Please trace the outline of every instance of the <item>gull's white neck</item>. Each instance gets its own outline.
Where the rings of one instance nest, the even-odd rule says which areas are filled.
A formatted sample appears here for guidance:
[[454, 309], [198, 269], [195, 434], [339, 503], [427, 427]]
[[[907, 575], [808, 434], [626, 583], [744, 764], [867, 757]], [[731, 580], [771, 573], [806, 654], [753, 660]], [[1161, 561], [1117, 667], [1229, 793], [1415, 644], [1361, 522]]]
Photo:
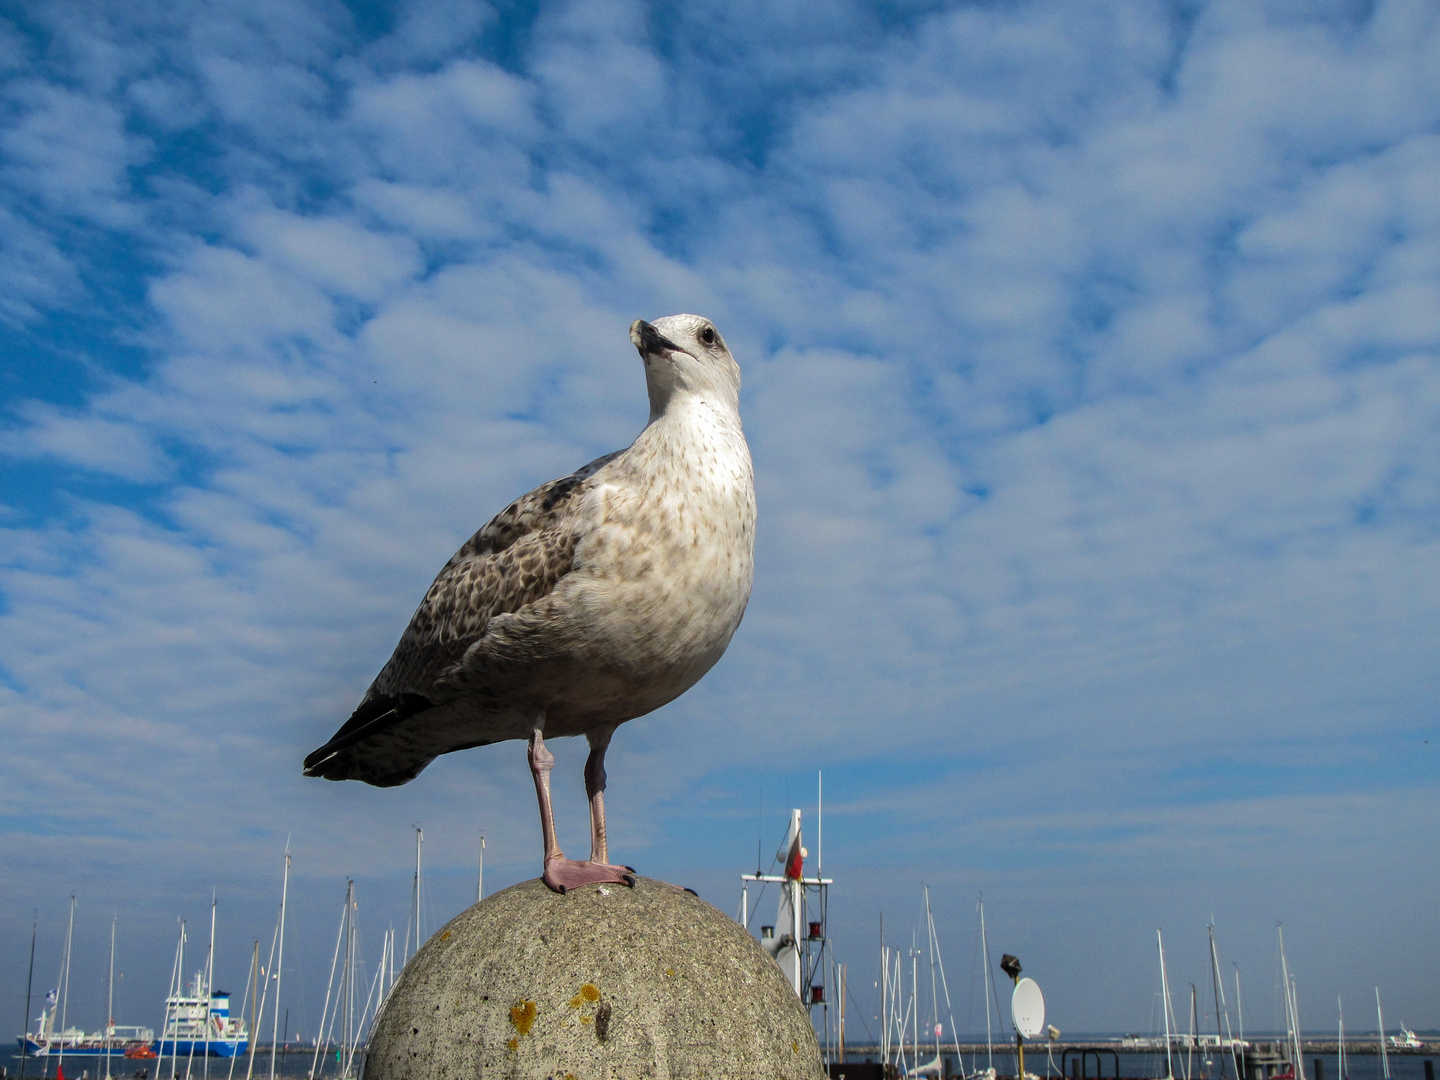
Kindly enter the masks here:
[[678, 393], [671, 396], [661, 411], [653, 411], [646, 428], [637, 439], [636, 443], [663, 444], [675, 449], [690, 448], [716, 453], [728, 448], [737, 448], [743, 452], [747, 462], [749, 456], [737, 407], [719, 396]]

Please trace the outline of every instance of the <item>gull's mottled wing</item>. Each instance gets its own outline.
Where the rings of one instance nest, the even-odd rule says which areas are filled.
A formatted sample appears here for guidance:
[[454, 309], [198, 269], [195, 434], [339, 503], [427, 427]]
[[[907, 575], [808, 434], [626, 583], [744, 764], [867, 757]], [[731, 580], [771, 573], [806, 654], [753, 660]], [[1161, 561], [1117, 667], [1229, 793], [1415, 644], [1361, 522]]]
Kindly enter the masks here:
[[497, 616], [516, 612], [549, 594], [572, 568], [574, 553], [582, 535], [573, 514], [576, 497], [588, 480], [619, 452], [595, 460], [571, 475], [545, 484], [514, 502], [485, 525], [455, 553], [433, 582], [388, 661], [351, 717], [327, 744], [306, 757], [305, 774], [333, 779], [357, 778], [377, 782], [363, 745], [373, 742], [375, 751], [390, 743], [403, 759], [424, 758], [413, 771], [409, 767], [377, 774], [395, 784], [413, 776], [436, 755], [462, 747], [445, 745], [438, 732], [419, 747], [394, 729], [406, 719], [440, 704], [431, 697], [439, 683]]

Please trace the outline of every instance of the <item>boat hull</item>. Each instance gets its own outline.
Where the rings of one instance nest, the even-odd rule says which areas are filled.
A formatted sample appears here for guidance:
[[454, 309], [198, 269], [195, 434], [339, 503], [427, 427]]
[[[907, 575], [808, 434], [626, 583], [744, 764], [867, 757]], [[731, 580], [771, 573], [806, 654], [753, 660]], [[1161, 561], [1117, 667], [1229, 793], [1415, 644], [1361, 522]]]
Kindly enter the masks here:
[[[81, 1043], [67, 1043], [63, 1048], [63, 1055], [67, 1057], [101, 1057], [124, 1058], [128, 1051], [142, 1047], [151, 1047], [149, 1043], [125, 1043], [107, 1046], [101, 1044], [79, 1042]], [[21, 1037], [16, 1040], [26, 1056], [35, 1057], [61, 1056], [62, 1048], [58, 1045], [37, 1042], [33, 1039]]]
[[212, 1056], [224, 1058], [237, 1057], [244, 1054], [248, 1047], [248, 1040], [231, 1041], [227, 1040], [189, 1040], [183, 1039], [158, 1041], [153, 1044], [153, 1048], [161, 1057]]

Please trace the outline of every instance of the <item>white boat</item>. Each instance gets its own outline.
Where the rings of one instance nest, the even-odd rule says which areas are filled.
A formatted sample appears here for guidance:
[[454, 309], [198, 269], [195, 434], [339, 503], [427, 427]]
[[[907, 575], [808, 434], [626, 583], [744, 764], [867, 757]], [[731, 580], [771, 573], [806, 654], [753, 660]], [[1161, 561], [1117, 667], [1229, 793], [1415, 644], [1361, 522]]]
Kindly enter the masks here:
[[939, 1080], [943, 1080], [945, 1073], [942, 1056], [938, 1053], [933, 1060], [922, 1064], [918, 1064], [907, 1070], [903, 1075], [910, 1077], [935, 1076]]
[[1418, 1049], [1424, 1046], [1423, 1041], [1419, 1040], [1413, 1031], [1406, 1028], [1402, 1021], [1399, 1026], [1402, 1034], [1388, 1036], [1389, 1045], [1393, 1048], [1404, 1049]]

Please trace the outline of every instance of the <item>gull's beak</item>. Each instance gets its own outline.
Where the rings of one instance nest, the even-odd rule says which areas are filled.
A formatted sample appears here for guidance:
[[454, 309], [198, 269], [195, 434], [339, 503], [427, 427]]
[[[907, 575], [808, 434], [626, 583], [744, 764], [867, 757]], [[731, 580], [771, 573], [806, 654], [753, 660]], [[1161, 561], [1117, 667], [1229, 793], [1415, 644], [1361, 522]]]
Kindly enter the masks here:
[[637, 319], [632, 324], [630, 330], [630, 339], [642, 356], [656, 354], [667, 351], [674, 352], [682, 351], [679, 347], [661, 334], [654, 326], [643, 320]]

